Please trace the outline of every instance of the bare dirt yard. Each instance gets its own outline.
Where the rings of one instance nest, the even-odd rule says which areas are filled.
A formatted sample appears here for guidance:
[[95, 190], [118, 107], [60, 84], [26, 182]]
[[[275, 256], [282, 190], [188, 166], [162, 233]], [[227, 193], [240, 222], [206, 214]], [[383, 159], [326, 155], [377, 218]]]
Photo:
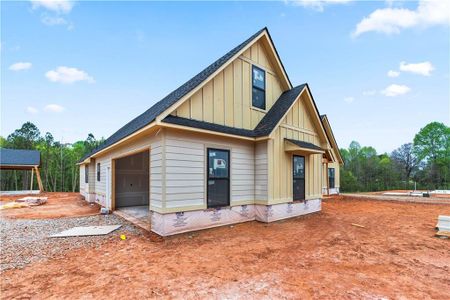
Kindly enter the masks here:
[[26, 207], [26, 208], [5, 209], [0, 211], [0, 218], [19, 219], [46, 219], [67, 217], [86, 216], [94, 215], [98, 214], [100, 209], [99, 205], [93, 203], [91, 204], [85, 201], [79, 193], [70, 193], [48, 192], [46, 193], [41, 193], [38, 195], [3, 196], [0, 199], [1, 203], [8, 203], [27, 196], [38, 197], [47, 197], [47, 201], [44, 205]]
[[[219, 228], [162, 239], [152, 235], [132, 234], [125, 240], [112, 238], [96, 247], [87, 247], [66, 252], [60, 257], [32, 263], [22, 269], [10, 269], [1, 274], [2, 299], [19, 298], [59, 299], [64, 298], [106, 299], [167, 298], [192, 299], [204, 298], [283, 299], [315, 298], [322, 299], [378, 299], [382, 298], [405, 299], [450, 299], [450, 241], [434, 237], [437, 215], [442, 214], [450, 215], [450, 205], [440, 205], [348, 199], [341, 197], [325, 199], [322, 212], [298, 218], [267, 224], [252, 222]], [[352, 226], [353, 222], [365, 227]]]

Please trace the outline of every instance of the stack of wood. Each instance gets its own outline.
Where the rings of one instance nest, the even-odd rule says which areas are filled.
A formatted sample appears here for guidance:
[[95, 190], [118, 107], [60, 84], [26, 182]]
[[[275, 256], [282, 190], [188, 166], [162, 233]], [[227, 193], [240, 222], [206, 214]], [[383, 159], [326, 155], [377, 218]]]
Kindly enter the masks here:
[[436, 228], [438, 231], [436, 234], [436, 236], [441, 237], [445, 237], [449, 238], [450, 236], [450, 216], [448, 216], [440, 215], [438, 218], [438, 222], [436, 226]]

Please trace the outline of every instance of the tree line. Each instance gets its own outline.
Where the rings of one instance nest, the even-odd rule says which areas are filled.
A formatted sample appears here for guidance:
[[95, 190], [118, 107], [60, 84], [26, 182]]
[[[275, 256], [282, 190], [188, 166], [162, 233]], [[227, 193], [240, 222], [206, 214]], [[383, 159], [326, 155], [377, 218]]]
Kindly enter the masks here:
[[444, 189], [450, 189], [450, 127], [438, 122], [432, 122], [423, 127], [415, 136], [412, 142], [402, 145], [391, 153], [378, 154], [374, 147], [367, 146], [363, 147], [357, 142], [353, 141], [347, 149], [340, 149], [344, 162], [341, 168], [340, 187], [342, 192], [355, 192], [376, 191], [398, 189], [421, 189], [425, 190]]
[[[432, 122], [420, 130], [415, 136], [412, 142], [403, 145], [389, 154], [378, 154], [375, 148], [368, 146], [363, 147], [357, 142], [353, 141], [347, 149], [340, 149], [345, 164], [341, 167], [340, 186], [342, 192], [373, 191], [396, 189], [413, 189], [415, 185], [420, 189], [450, 189], [450, 128], [442, 123]], [[58, 191], [73, 192], [79, 190], [79, 169], [76, 164], [85, 155], [101, 144], [105, 139], [96, 140], [92, 133], [83, 141], [78, 141], [74, 143], [62, 143], [58, 141], [48, 132], [42, 135], [37, 127], [31, 122], [27, 122], [5, 138], [0, 137], [0, 147], [18, 149], [33, 149], [41, 151], [41, 175], [45, 191]], [[0, 170], [0, 190], [24, 190], [29, 189], [30, 171], [12, 170]]]
[[[62, 143], [56, 140], [51, 133], [48, 132], [42, 135], [37, 127], [32, 122], [25, 122], [21, 128], [17, 129], [5, 138], [0, 136], [0, 147], [5, 148], [18, 149], [39, 150], [41, 154], [41, 166], [40, 170], [43, 186], [46, 191], [55, 191], [72, 192], [79, 191], [79, 169], [77, 163], [83, 156], [89, 153], [104, 141], [104, 139], [96, 140], [93, 134], [89, 134], [86, 140], [73, 143]], [[30, 187], [31, 172], [23, 170], [0, 170], [0, 188], [2, 191], [15, 190], [28, 190]], [[36, 179], [33, 186], [37, 187]]]

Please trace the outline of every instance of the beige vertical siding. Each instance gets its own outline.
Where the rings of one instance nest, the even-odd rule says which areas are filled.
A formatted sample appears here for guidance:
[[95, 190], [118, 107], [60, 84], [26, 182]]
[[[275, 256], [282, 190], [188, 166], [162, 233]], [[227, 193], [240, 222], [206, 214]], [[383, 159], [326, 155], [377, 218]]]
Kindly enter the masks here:
[[279, 203], [292, 201], [292, 192], [293, 188], [292, 175], [292, 158], [293, 154], [305, 156], [305, 193], [306, 199], [316, 199], [321, 197], [322, 191], [322, 154], [289, 153], [284, 151], [284, 139], [286, 138], [304, 141], [323, 147], [328, 142], [319, 140], [318, 129], [314, 124], [310, 115], [315, 114], [307, 95], [303, 93], [299, 100], [296, 101], [281, 122], [280, 126], [275, 130], [272, 136], [273, 140], [269, 141], [268, 146], [268, 158], [269, 182], [268, 187], [269, 203]]
[[256, 65], [266, 71], [266, 111], [268, 111], [283, 91], [282, 85], [279, 78], [275, 72], [263, 43], [257, 42], [240, 57], [235, 60], [189, 99], [176, 109], [172, 114], [177, 116], [215, 123], [232, 127], [251, 129], [255, 127], [265, 114], [264, 111], [252, 108], [251, 104], [252, 90], [252, 65]]
[[335, 170], [335, 186], [336, 188], [340, 187], [340, 167], [339, 163], [335, 162], [331, 163], [329, 163], [328, 166], [330, 168], [334, 168]]

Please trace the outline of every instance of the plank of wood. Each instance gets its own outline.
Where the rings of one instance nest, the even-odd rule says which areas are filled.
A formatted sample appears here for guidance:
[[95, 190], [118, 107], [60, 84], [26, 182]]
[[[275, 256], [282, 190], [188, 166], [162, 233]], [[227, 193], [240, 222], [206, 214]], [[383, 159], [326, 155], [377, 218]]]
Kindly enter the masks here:
[[438, 231], [435, 235], [439, 237], [446, 237], [450, 238], [450, 231]]
[[361, 228], [365, 228], [365, 226], [359, 224], [353, 223], [350, 225]]

